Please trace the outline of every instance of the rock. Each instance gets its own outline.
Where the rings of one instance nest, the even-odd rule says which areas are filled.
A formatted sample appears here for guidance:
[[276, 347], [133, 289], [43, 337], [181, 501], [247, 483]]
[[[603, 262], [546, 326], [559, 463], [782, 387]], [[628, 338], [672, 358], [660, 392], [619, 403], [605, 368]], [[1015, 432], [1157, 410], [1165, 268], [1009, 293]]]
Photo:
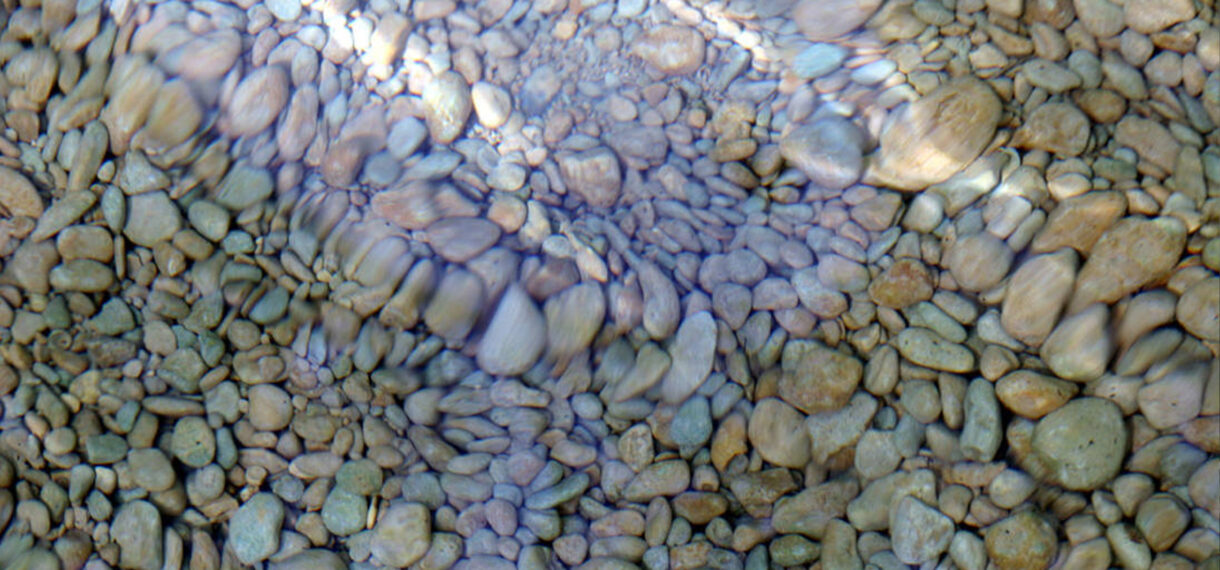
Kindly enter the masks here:
[[996, 286], [1007, 276], [1015, 254], [1005, 242], [989, 232], [984, 231], [961, 237], [952, 244], [945, 256], [944, 262], [961, 288], [967, 291], [984, 291]]
[[[56, 201], [45, 211], [45, 215], [41, 214], [36, 218], [38, 222], [29, 238], [33, 241], [41, 241], [53, 236], [70, 225], [74, 223], [98, 201], [97, 194], [87, 191], [76, 191], [67, 193]], [[20, 184], [11, 184], [4, 186], [0, 186], [6, 189], [4, 193], [0, 194], [0, 205], [9, 208], [7, 201], [18, 195], [23, 191]], [[13, 216], [27, 215], [17, 213], [9, 209]], [[0, 184], [4, 184], [3, 175], [0, 175]], [[103, 228], [96, 229], [104, 231]]]
[[1031, 250], [1038, 253], [1052, 252], [1066, 246], [1070, 247], [1083, 254], [1088, 254], [1105, 231], [1113, 225], [1126, 212], [1127, 200], [1122, 193], [1114, 191], [1091, 191], [1079, 196], [1070, 198], [1059, 203], [1051, 212], [1042, 228], [1035, 237], [1031, 245]]
[[985, 530], [985, 541], [987, 552], [993, 562], [1001, 568], [1042, 568], [1049, 567], [1055, 559], [1058, 547], [1055, 529], [1044, 517], [1030, 510], [1025, 510], [1009, 516], [992, 525]]
[[[676, 288], [670, 278], [651, 262], [641, 259], [635, 266], [643, 296], [643, 305], [642, 324], [651, 337], [658, 340], [670, 338], [678, 327], [681, 310]], [[698, 332], [697, 328], [691, 332]]]
[[930, 329], [919, 327], [910, 327], [900, 331], [893, 343], [903, 357], [915, 364], [942, 371], [960, 373], [972, 371], [975, 366], [975, 355], [965, 346], [951, 343]]
[[933, 292], [933, 280], [927, 268], [919, 260], [908, 258], [900, 258], [871, 281], [868, 289], [869, 297], [879, 306], [897, 309], [902, 309], [919, 302], [931, 299]]
[[816, 414], [840, 409], [847, 404], [863, 376], [863, 365], [858, 359], [821, 345], [813, 341], [789, 341], [784, 349], [782, 360], [782, 376], [777, 386], [779, 398], [807, 414]]
[[574, 154], [561, 155], [558, 160], [564, 184], [591, 206], [597, 208], [609, 208], [618, 201], [622, 180], [618, 158], [611, 149], [604, 147], [597, 147]]
[[705, 43], [703, 35], [695, 29], [684, 26], [658, 26], [648, 30], [631, 46], [631, 53], [641, 58], [666, 75], [684, 75], [692, 73], [701, 67], [704, 59]]
[[[145, 500], [135, 500], [122, 505], [118, 510], [112, 522], [111, 538], [119, 547], [119, 567], [143, 570], [159, 570], [163, 563], [163, 531], [160, 513], [155, 506]], [[278, 527], [276, 531], [278, 537]]]
[[1199, 281], [1189, 287], [1178, 300], [1176, 311], [1178, 321], [1186, 331], [1203, 340], [1213, 342], [1220, 341], [1220, 278], [1210, 277]]
[[271, 196], [274, 190], [274, 184], [270, 173], [266, 169], [255, 167], [248, 164], [240, 163], [229, 170], [216, 189], [211, 199], [216, 203], [231, 210], [238, 211], [246, 209], [267, 199]]
[[794, 72], [802, 79], [811, 80], [827, 75], [839, 69], [849, 52], [841, 46], [829, 43], [816, 43], [803, 50], [795, 56], [792, 63]]
[[992, 460], [999, 448], [1003, 435], [1001, 412], [993, 385], [984, 378], [975, 378], [968, 386], [964, 402], [963, 428], [960, 439], [962, 454], [968, 459], [980, 462], [988, 462]]
[[867, 268], [861, 263], [833, 253], [820, 254], [816, 268], [818, 281], [833, 289], [846, 293], [854, 293], [867, 290], [869, 282], [869, 274]]
[[1098, 38], [1109, 38], [1118, 34], [1124, 27], [1124, 16], [1122, 8], [1109, 0], [1074, 0], [1075, 12], [1086, 30]]
[[849, 33], [864, 24], [877, 10], [881, 5], [881, 0], [800, 0], [792, 9], [790, 16], [804, 35], [812, 41], [822, 41], [834, 39]]
[[187, 214], [193, 228], [205, 238], [214, 242], [220, 242], [228, 233], [230, 226], [230, 214], [222, 207], [213, 202], [205, 200], [197, 200], [190, 205]]
[[180, 210], [164, 191], [156, 191], [129, 197], [128, 202], [129, 215], [123, 233], [133, 244], [151, 248], [159, 242], [168, 241], [182, 226], [182, 218]]
[[269, 0], [266, 4], [267, 9], [279, 20], [287, 22], [295, 21], [300, 15], [302, 11], [300, 0]]
[[1050, 103], [1036, 107], [1014, 134], [1012, 145], [1019, 148], [1038, 149], [1062, 156], [1078, 156], [1084, 152], [1088, 144], [1090, 129], [1089, 119], [1072, 103]]
[[321, 518], [327, 530], [338, 536], [350, 536], [364, 529], [368, 511], [368, 505], [365, 497], [340, 488], [334, 487], [327, 495], [321, 510]]
[[464, 263], [476, 257], [488, 249], [498, 241], [501, 235], [501, 229], [492, 222], [479, 218], [448, 218], [436, 222], [427, 227], [426, 236], [429, 244], [437, 254], [449, 261]]
[[819, 557], [822, 549], [818, 544], [800, 535], [793, 535], [782, 536], [771, 541], [768, 547], [769, 552], [773, 564], [785, 567], [806, 565]]
[[397, 503], [391, 505], [384, 513], [373, 528], [369, 548], [373, 556], [382, 563], [388, 566], [401, 568], [410, 566], [423, 558], [431, 545], [431, 514], [425, 505], [417, 503]]
[[831, 456], [856, 443], [872, 420], [879, 406], [878, 401], [867, 393], [858, 392], [852, 395], [847, 405], [839, 410], [825, 412], [809, 416], [805, 421], [804, 429], [811, 443], [810, 454], [815, 463], [824, 464]]
[[1077, 277], [1076, 289], [1068, 308], [1068, 313], [1074, 313], [1095, 302], [1111, 303], [1147, 285], [1167, 276], [1177, 262], [1185, 245], [1187, 228], [1174, 217], [1145, 218], [1141, 216], [1129, 216], [1117, 222], [1100, 237]]
[[1132, 115], [1126, 115], [1118, 124], [1114, 133], [1114, 139], [1118, 144], [1132, 148], [1139, 154], [1141, 160], [1146, 161], [1166, 172], [1173, 172], [1176, 159], [1182, 145], [1176, 140], [1169, 129], [1157, 122]]
[[498, 86], [484, 81], [476, 82], [471, 91], [471, 97], [474, 111], [480, 123], [485, 127], [491, 129], [496, 129], [504, 125], [512, 111], [512, 98], [509, 92]]
[[1150, 426], [1156, 429], [1168, 429], [1191, 420], [1198, 416], [1202, 408], [1204, 392], [1210, 365], [1206, 362], [1197, 362], [1179, 367], [1160, 379], [1140, 387], [1137, 394], [1138, 407]]
[[661, 381], [662, 401], [676, 405], [686, 400], [703, 384], [712, 368], [716, 344], [716, 326], [711, 314], [706, 311], [701, 311], [686, 318], [678, 329], [674, 339], [668, 350], [671, 360], [669, 370]]
[[269, 570], [346, 570], [348, 565], [339, 554], [331, 550], [318, 548], [301, 551], [279, 561], [274, 562], [269, 565]]
[[454, 71], [446, 71], [436, 76], [425, 86], [422, 95], [426, 123], [432, 139], [440, 144], [450, 144], [462, 133], [473, 107], [470, 88], [462, 76]]
[[824, 319], [833, 319], [845, 312], [848, 308], [848, 300], [844, 294], [825, 285], [817, 276], [818, 271], [816, 267], [809, 267], [795, 272], [792, 277], [792, 284], [803, 306], [815, 315]]
[[255, 69], [243, 78], [234, 91], [225, 110], [224, 132], [233, 137], [252, 136], [264, 130], [274, 122], [288, 101], [290, 85], [288, 76], [280, 66], [266, 66]]
[[278, 497], [272, 493], [262, 492], [254, 495], [240, 507], [229, 521], [229, 528], [233, 530], [229, 535], [229, 546], [241, 563], [251, 565], [267, 559], [279, 550], [280, 534], [285, 514], [284, 505]]
[[1087, 382], [1097, 378], [1104, 374], [1115, 349], [1109, 330], [1109, 310], [1104, 304], [1095, 304], [1080, 312], [1062, 320], [1041, 347], [1040, 356], [1054, 373], [1061, 378], [1078, 382]]
[[1067, 67], [1041, 58], [1028, 61], [1021, 68], [1023, 74], [1033, 86], [1042, 88], [1053, 94], [1058, 94], [1074, 90], [1081, 86], [1083, 81], [1079, 74]]
[[482, 370], [491, 375], [514, 376], [522, 374], [529, 370], [541, 355], [547, 343], [547, 323], [543, 315], [526, 292], [520, 286], [512, 284], [505, 292], [478, 347], [477, 362]]
[[173, 455], [186, 466], [197, 469], [205, 466], [212, 462], [216, 451], [216, 437], [204, 418], [196, 416], [187, 416], [177, 420], [172, 433], [171, 448]]
[[457, 270], [445, 274], [436, 288], [436, 292], [423, 313], [424, 322], [435, 334], [454, 342], [464, 340], [471, 330], [481, 311], [484, 294], [484, 286], [482, 281], [477, 275], [465, 270]]
[[709, 403], [706, 397], [699, 396], [689, 397], [679, 408], [671, 421], [670, 432], [670, 439], [679, 446], [681, 450], [697, 451], [710, 440], [712, 433], [712, 420]]
[[993, 90], [979, 79], [967, 78], [951, 81], [939, 87], [927, 96], [911, 104], [898, 113], [880, 135], [880, 147], [865, 177], [866, 182], [874, 178], [890, 187], [903, 190], [919, 190], [946, 180], [975, 160], [991, 141], [1001, 116], [1001, 103]]
[[623, 498], [629, 502], [646, 503], [656, 497], [678, 495], [689, 487], [691, 474], [690, 467], [684, 460], [674, 459], [655, 463], [648, 466], [635, 477], [623, 492]]
[[1169, 0], [1165, 1], [1151, 0], [1129, 0], [1123, 4], [1124, 8], [1123, 13], [1126, 24], [1130, 29], [1145, 34], [1154, 34], [1178, 23], [1187, 21], [1195, 17], [1196, 13], [1194, 2], [1189, 0]]
[[52, 288], [63, 291], [76, 291], [88, 293], [104, 292], [112, 287], [115, 282], [115, 276], [111, 267], [100, 262], [90, 259], [72, 259], [52, 269], [49, 275], [49, 282]]
[[255, 429], [266, 431], [274, 431], [282, 429], [292, 421], [293, 409], [290, 395], [279, 387], [272, 384], [259, 384], [250, 387], [248, 394], [249, 404], [249, 412], [248, 419]]
[[1018, 370], [1001, 377], [995, 384], [995, 396], [1011, 411], [1025, 418], [1036, 420], [1057, 409], [1069, 401], [1079, 390], [1077, 385], [1029, 370]]
[[784, 135], [780, 142], [780, 152], [785, 160], [805, 173], [815, 183], [830, 190], [843, 190], [858, 180], [863, 169], [862, 153], [866, 145], [864, 134], [854, 123], [844, 117], [830, 116], [818, 120], [808, 125], [797, 126]]
[[792, 468], [802, 468], [810, 459], [810, 442], [808, 433], [802, 427], [803, 415], [791, 406], [777, 398], [765, 398], [757, 403], [749, 419], [748, 430], [749, 441], [766, 461], [780, 466]]
[[1001, 310], [1001, 322], [1005, 331], [1015, 339], [1032, 347], [1038, 347], [1051, 333], [1072, 293], [1075, 280], [1078, 258], [1074, 251], [1065, 248], [1056, 252], [1033, 256], [1021, 265], [1011, 277]]
[[107, 263], [112, 262], [114, 240], [110, 233], [103, 227], [78, 225], [68, 227], [60, 231], [56, 239], [56, 246], [62, 258], [68, 260], [85, 258]]
[[153, 448], [135, 449], [129, 451], [127, 458], [128, 466], [131, 470], [135, 484], [151, 492], [160, 492], [168, 490], [175, 484], [175, 474], [169, 459], [161, 450]]
[[1119, 472], [1128, 448], [1127, 429], [1119, 407], [1108, 400], [1091, 397], [1075, 399], [1039, 420], [1034, 430], [1032, 445], [1034, 455], [1045, 467], [1051, 481], [1071, 490], [1092, 490], [1105, 484]]
[[603, 324], [606, 307], [605, 297], [600, 287], [593, 283], [587, 282], [572, 286], [547, 300], [544, 309], [546, 320], [548, 356], [561, 361], [566, 361], [588, 347]]
[[916, 565], [935, 560], [948, 548], [955, 529], [953, 520], [913, 496], [908, 495], [902, 498], [890, 517], [890, 534], [894, 553], [903, 563]]

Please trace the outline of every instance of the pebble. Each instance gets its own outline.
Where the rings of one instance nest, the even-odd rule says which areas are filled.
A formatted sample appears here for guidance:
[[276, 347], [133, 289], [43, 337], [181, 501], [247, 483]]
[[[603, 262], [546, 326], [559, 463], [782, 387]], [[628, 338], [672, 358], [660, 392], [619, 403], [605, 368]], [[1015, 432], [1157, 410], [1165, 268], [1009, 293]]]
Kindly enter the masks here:
[[49, 274], [49, 283], [54, 289], [64, 291], [77, 291], [87, 293], [103, 292], [111, 288], [115, 282], [115, 276], [113, 271], [110, 267], [92, 259], [72, 259], [63, 264], [54, 267]]
[[256, 429], [267, 431], [274, 431], [282, 429], [288, 425], [292, 418], [293, 410], [289, 394], [279, 387], [272, 384], [259, 384], [250, 387], [248, 394], [249, 404], [248, 418], [252, 426]]
[[1025, 418], [1036, 420], [1064, 405], [1078, 392], [1078, 386], [1063, 380], [1028, 370], [1017, 370], [1004, 375], [995, 384], [995, 396], [1007, 409]]
[[1086, 382], [1097, 379], [1105, 372], [1115, 349], [1109, 330], [1110, 314], [1106, 305], [1095, 304], [1062, 320], [1046, 340], [1038, 354], [1058, 377], [1077, 382]]
[[933, 292], [932, 278], [926, 266], [916, 259], [902, 258], [873, 278], [868, 287], [869, 296], [878, 306], [896, 309], [902, 309], [919, 302], [931, 299]]
[[678, 495], [690, 486], [691, 476], [690, 466], [684, 461], [679, 459], [674, 459], [651, 464], [634, 477], [623, 492], [623, 498], [628, 501], [640, 503], [648, 502], [657, 497]]
[[995, 564], [1002, 568], [1038, 568], [1049, 567], [1056, 558], [1058, 547], [1055, 530], [1051, 523], [1040, 515], [1032, 511], [1026, 510], [1011, 515], [988, 527], [985, 532], [985, 543], [988, 555]]
[[511, 95], [501, 87], [484, 81], [480, 81], [474, 84], [471, 90], [471, 98], [473, 109], [480, 124], [489, 129], [498, 129], [506, 123], [513, 109]]
[[478, 348], [477, 361], [481, 369], [492, 375], [511, 376], [523, 374], [532, 367], [546, 347], [547, 335], [547, 323], [542, 313], [522, 288], [511, 284], [504, 294]]
[[464, 264], [486, 251], [499, 240], [502, 232], [498, 226], [486, 219], [461, 217], [444, 219], [429, 225], [426, 233], [428, 242], [438, 255], [447, 260]]
[[810, 80], [824, 76], [838, 69], [848, 54], [846, 49], [836, 44], [820, 43], [815, 43], [800, 52], [793, 60], [793, 68], [797, 75], [803, 79]]
[[135, 483], [151, 492], [160, 492], [168, 490], [175, 484], [175, 474], [169, 458], [159, 449], [150, 448], [148, 449], [132, 449], [128, 454], [127, 459], [128, 467], [132, 470], [133, 478]]
[[661, 395], [664, 402], [676, 404], [686, 401], [705, 381], [712, 368], [716, 344], [716, 326], [711, 314], [705, 311], [684, 318], [668, 351], [671, 361], [668, 371], [661, 380]]
[[182, 226], [181, 212], [171, 199], [162, 190], [128, 197], [128, 207], [129, 215], [122, 233], [133, 243], [150, 248], [160, 242], [169, 241]]
[[609, 208], [618, 201], [622, 183], [622, 176], [617, 156], [608, 147], [597, 147], [577, 153], [560, 156], [558, 161], [564, 184], [592, 207], [601, 208]]
[[818, 120], [808, 125], [803, 125], [789, 131], [780, 141], [780, 152], [785, 160], [806, 174], [814, 183], [831, 190], [841, 190], [855, 183], [860, 177], [863, 167], [862, 153], [865, 147], [864, 135], [858, 127], [846, 118], [830, 116]]
[[1101, 486], [1117, 475], [1125, 457], [1128, 443], [1127, 427], [1118, 406], [1107, 400], [1091, 397], [1075, 399], [1039, 420], [1034, 430], [1032, 448], [1036, 458], [1044, 464], [1052, 481], [1070, 490], [1090, 490]]
[[111, 538], [119, 545], [119, 566], [126, 568], [149, 570], [161, 569], [164, 559], [162, 521], [160, 513], [155, 506], [145, 500], [136, 500], [123, 504], [114, 515]]
[[1159, 123], [1148, 119], [1127, 115], [1118, 124], [1114, 132], [1114, 138], [1117, 143], [1135, 150], [1141, 159], [1167, 172], [1172, 172], [1181, 146], [1168, 129]]
[[35, 187], [23, 173], [8, 167], [0, 166], [0, 186], [7, 190], [0, 194], [0, 203], [12, 216], [25, 216], [37, 220], [44, 214], [44, 204]]
[[922, 327], [912, 327], [901, 330], [893, 343], [903, 357], [915, 364], [942, 371], [960, 373], [969, 372], [975, 368], [975, 358], [973, 353], [966, 347], [948, 342], [933, 331]]
[[274, 188], [271, 175], [267, 170], [246, 164], [239, 164], [229, 170], [217, 188], [212, 199], [218, 204], [231, 210], [240, 211], [266, 200], [272, 195]]
[[706, 42], [702, 34], [692, 28], [675, 26], [658, 26], [650, 29], [636, 42], [632, 44], [631, 53], [641, 58], [666, 75], [685, 75], [695, 72], [703, 63]]
[[1001, 104], [993, 89], [978, 79], [958, 79], [942, 85], [926, 96], [904, 108], [900, 115], [880, 134], [880, 149], [869, 173], [893, 188], [904, 190], [919, 190], [948, 179], [976, 159], [991, 140], [1000, 119]]
[[470, 87], [461, 75], [452, 71], [446, 71], [434, 77], [425, 87], [422, 94], [426, 125], [431, 138], [439, 144], [449, 144], [460, 136], [473, 108]]
[[321, 510], [321, 518], [327, 530], [338, 536], [350, 536], [364, 529], [368, 510], [368, 504], [366, 498], [341, 488], [336, 487], [327, 494]]
[[785, 346], [782, 361], [783, 374], [777, 386], [779, 397], [806, 414], [813, 414], [838, 410], [847, 404], [863, 377], [864, 365], [857, 359], [813, 342], [791, 341]]
[[963, 290], [970, 291], [985, 291], [999, 284], [1009, 273], [1015, 254], [1005, 242], [989, 232], [983, 231], [960, 238], [951, 246], [946, 254], [944, 261], [954, 279]]
[[961, 452], [966, 458], [980, 462], [987, 462], [992, 460], [999, 448], [1003, 435], [1003, 430], [996, 388], [984, 378], [976, 378], [968, 385], [963, 405], [963, 425], [960, 441]]
[[381, 516], [373, 528], [369, 546], [371, 554], [383, 564], [395, 567], [407, 567], [421, 560], [432, 545], [432, 536], [431, 513], [423, 504], [407, 502], [390, 505]]
[[1168, 429], [1193, 419], [1198, 415], [1201, 410], [1209, 367], [1204, 361], [1180, 366], [1161, 378], [1140, 387], [1137, 396], [1140, 410], [1149, 425], [1156, 429]]
[[909, 495], [902, 498], [893, 512], [890, 521], [890, 533], [894, 552], [900, 561], [907, 564], [921, 564], [935, 559], [948, 548], [953, 536], [955, 527], [951, 519], [918, 499]]
[[234, 90], [226, 110], [226, 132], [233, 137], [250, 136], [261, 132], [274, 122], [288, 101], [289, 91], [289, 78], [282, 68], [275, 66], [267, 66], [257, 68], [244, 77]]
[[201, 468], [212, 462], [216, 451], [216, 441], [214, 433], [203, 418], [195, 416], [189, 416], [176, 420], [172, 434], [171, 447], [174, 456], [186, 466], [194, 468]]
[[810, 445], [809, 434], [804, 430], [802, 425], [804, 418], [800, 412], [780, 399], [767, 398], [758, 402], [749, 419], [748, 432], [749, 441], [764, 459], [774, 464], [792, 468], [801, 468], [810, 460]]
[[829, 1], [809, 0], [801, 0], [792, 8], [791, 17], [803, 34], [812, 41], [822, 41], [835, 39], [854, 30], [866, 22], [883, 3], [879, 0], [833, 0]]
[[768, 547], [772, 563], [785, 567], [805, 565], [818, 558], [821, 553], [821, 547], [812, 541], [800, 535], [785, 535], [771, 541]]
[[285, 518], [285, 509], [281, 500], [273, 494], [264, 492], [254, 495], [238, 508], [230, 521], [230, 528], [238, 531], [230, 534], [230, 545], [238, 560], [245, 564], [254, 564], [267, 559], [277, 552], [280, 546], [280, 532]]
[[1171, 0], [1164, 2], [1159, 2], [1152, 0], [1133, 0], [1123, 4], [1123, 14], [1126, 25], [1131, 29], [1144, 34], [1152, 34], [1163, 30], [1175, 24], [1189, 20], [1195, 16], [1196, 12], [1194, 3], [1186, 0]]
[[[803, 433], [786, 434], [785, 441], [793, 445], [806, 440], [812, 444], [809, 451], [813, 460], [820, 464], [824, 463], [833, 455], [857, 442], [876, 413], [879, 406], [878, 401], [870, 395], [858, 392], [853, 395], [846, 406], [836, 411], [826, 412], [806, 417]], [[754, 423], [754, 417], [751, 417], [751, 427]], [[778, 465], [786, 464], [772, 461]]]
[[1220, 341], [1220, 278], [1212, 277], [1199, 280], [1188, 288], [1179, 298], [1176, 311], [1178, 321], [1186, 331], [1203, 340], [1214, 342]]
[[1078, 275], [1076, 288], [1067, 311], [1073, 313], [1095, 302], [1113, 302], [1169, 274], [1183, 249], [1186, 238], [1186, 229], [1179, 219], [1171, 217], [1145, 218], [1141, 216], [1129, 216], [1118, 221], [1101, 235]]
[[1037, 107], [1025, 120], [1023, 124], [1014, 135], [1013, 145], [1022, 148], [1045, 150], [1050, 153], [1062, 156], [1078, 156], [1085, 151], [1089, 140], [1090, 122], [1084, 113], [1071, 103], [1051, 103]]

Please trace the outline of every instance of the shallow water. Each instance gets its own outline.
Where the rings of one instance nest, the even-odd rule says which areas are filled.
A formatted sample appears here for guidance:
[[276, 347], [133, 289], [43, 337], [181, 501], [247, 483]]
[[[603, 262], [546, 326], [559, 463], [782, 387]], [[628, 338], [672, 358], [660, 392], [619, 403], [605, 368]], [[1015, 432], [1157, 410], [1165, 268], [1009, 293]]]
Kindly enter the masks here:
[[0, 43], [4, 127], [0, 156], [0, 567], [11, 568], [665, 568], [970, 568], [1220, 568], [1220, 26], [1212, 0], [761, 0], [218, 1], [6, 1]]

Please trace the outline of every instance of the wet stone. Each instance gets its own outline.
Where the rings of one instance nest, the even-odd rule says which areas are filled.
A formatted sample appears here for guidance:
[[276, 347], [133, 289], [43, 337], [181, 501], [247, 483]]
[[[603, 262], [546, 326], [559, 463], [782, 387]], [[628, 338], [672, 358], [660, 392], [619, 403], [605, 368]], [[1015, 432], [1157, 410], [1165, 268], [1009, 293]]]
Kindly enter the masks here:
[[279, 549], [280, 533], [285, 514], [284, 506], [281, 500], [272, 493], [257, 493], [244, 503], [233, 516], [230, 522], [231, 528], [242, 530], [230, 534], [231, 547], [238, 560], [246, 564], [252, 564], [267, 559]]
[[128, 202], [129, 215], [123, 232], [132, 243], [147, 247], [152, 247], [160, 242], [169, 240], [181, 228], [182, 218], [180, 210], [162, 190], [129, 197]]
[[1073, 490], [1089, 490], [1103, 485], [1117, 474], [1122, 464], [1127, 446], [1127, 430], [1118, 407], [1110, 401], [1091, 397], [1075, 399], [1039, 420], [1034, 431], [1032, 444], [1035, 455], [1048, 469], [1049, 474], [1056, 483]]
[[111, 538], [120, 546], [119, 559], [120, 566], [133, 569], [154, 570], [162, 566], [164, 553], [163, 542], [162, 520], [159, 511], [150, 503], [141, 499], [124, 504], [114, 516]]
[[987, 528], [985, 534], [985, 542], [988, 554], [994, 562], [1003, 567], [1048, 567], [1055, 558], [1058, 546], [1054, 529], [1049, 521], [1031, 511], [1022, 511], [1006, 518]]
[[425, 556], [432, 545], [431, 526], [431, 514], [424, 505], [417, 503], [398, 503], [390, 506], [374, 526], [370, 547], [371, 553], [384, 564], [395, 567], [406, 567], [415, 563]]
[[891, 515], [890, 527], [894, 552], [900, 561], [907, 564], [920, 564], [935, 559], [948, 548], [955, 529], [951, 519], [913, 496], [905, 496]]
[[780, 143], [780, 151], [785, 160], [805, 173], [813, 182], [828, 189], [839, 190], [848, 187], [859, 179], [863, 166], [862, 152], [865, 146], [864, 135], [856, 125], [843, 117], [826, 117], [809, 125], [797, 127], [784, 136]]

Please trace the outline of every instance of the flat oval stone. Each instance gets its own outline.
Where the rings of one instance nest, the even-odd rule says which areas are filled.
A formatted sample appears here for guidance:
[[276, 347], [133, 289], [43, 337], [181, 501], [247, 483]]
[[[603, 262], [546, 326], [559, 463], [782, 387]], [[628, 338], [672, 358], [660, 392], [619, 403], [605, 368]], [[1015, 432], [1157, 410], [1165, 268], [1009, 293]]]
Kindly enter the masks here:
[[922, 327], [909, 327], [901, 331], [894, 340], [894, 344], [902, 356], [913, 363], [937, 370], [960, 373], [969, 372], [975, 368], [975, 356], [967, 347], [951, 343], [930, 330]]

